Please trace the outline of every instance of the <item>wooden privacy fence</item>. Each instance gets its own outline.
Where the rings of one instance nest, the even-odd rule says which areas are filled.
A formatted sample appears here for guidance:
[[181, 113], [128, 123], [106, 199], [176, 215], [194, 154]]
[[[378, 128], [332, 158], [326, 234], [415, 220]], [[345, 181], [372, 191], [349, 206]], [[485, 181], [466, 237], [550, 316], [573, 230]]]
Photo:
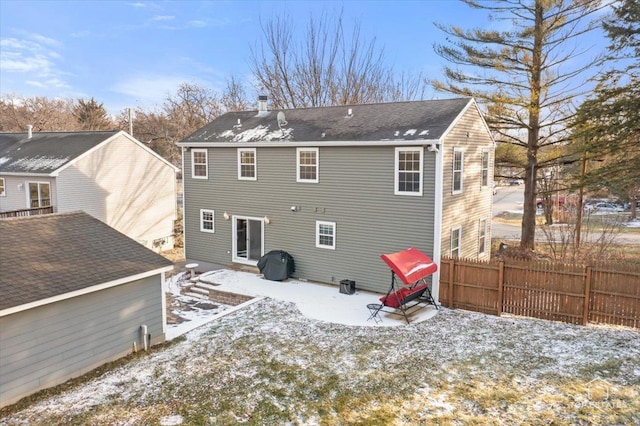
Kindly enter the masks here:
[[600, 323], [640, 328], [640, 266], [619, 264], [586, 266], [547, 262], [499, 261], [483, 262], [465, 259], [455, 259], [443, 258], [440, 267], [439, 300], [444, 306], [498, 315], [505, 313], [577, 324]]

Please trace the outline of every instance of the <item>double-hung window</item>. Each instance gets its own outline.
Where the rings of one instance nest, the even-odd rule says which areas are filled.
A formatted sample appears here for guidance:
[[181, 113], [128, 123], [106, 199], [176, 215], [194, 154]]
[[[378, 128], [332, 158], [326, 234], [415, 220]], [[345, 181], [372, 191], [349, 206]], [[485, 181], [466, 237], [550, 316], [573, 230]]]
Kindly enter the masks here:
[[0, 196], [6, 196], [6, 187], [5, 178], [0, 178]]
[[316, 221], [316, 247], [321, 248], [331, 249], [335, 250], [336, 242], [336, 222]]
[[486, 251], [486, 238], [487, 224], [487, 220], [482, 218], [479, 222], [479, 242], [478, 253], [483, 255]]
[[257, 165], [256, 148], [238, 148], [238, 180], [257, 180]]
[[197, 179], [208, 179], [208, 154], [207, 149], [191, 149], [192, 173], [192, 178]]
[[461, 249], [461, 245], [462, 231], [461, 227], [451, 229], [451, 247], [450, 254], [452, 258], [456, 258], [460, 257]]
[[422, 196], [423, 164], [423, 147], [397, 147], [395, 150], [395, 195], [407, 195]]
[[50, 184], [47, 182], [28, 182], [29, 190], [29, 196], [30, 208], [36, 208], [51, 206]]
[[453, 153], [453, 159], [452, 182], [452, 193], [455, 194], [461, 193], [463, 190], [463, 172], [464, 156], [464, 152], [459, 148], [454, 148]]
[[203, 232], [214, 233], [215, 229], [214, 210], [202, 209], [200, 211], [200, 231]]
[[319, 183], [319, 148], [297, 148], [296, 153], [296, 166], [297, 172], [296, 181], [298, 182]]
[[481, 154], [481, 167], [482, 171], [481, 178], [481, 186], [486, 187], [484, 186], [488, 186], [489, 182], [489, 151], [487, 150], [483, 150]]

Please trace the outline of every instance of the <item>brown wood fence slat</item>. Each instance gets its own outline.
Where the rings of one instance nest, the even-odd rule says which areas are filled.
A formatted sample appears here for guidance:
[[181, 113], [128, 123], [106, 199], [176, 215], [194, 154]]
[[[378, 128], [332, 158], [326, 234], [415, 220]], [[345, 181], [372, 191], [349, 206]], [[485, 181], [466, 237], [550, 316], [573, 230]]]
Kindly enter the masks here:
[[480, 262], [476, 260], [443, 258], [441, 262], [439, 295], [441, 303], [447, 307], [458, 308], [497, 315], [504, 313], [585, 325], [589, 323], [600, 323], [640, 328], [640, 265], [616, 265], [608, 264], [588, 266], [545, 262], [502, 261]]

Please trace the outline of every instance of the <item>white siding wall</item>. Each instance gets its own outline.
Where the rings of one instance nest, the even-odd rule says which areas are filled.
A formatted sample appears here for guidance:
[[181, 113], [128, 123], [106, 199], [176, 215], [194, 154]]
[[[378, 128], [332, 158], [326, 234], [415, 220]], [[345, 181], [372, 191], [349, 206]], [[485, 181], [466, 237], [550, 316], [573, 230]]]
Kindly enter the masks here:
[[29, 199], [28, 182], [49, 182], [51, 191], [51, 203], [56, 209], [56, 201], [57, 191], [55, 178], [30, 176], [29, 177], [5, 175], [1, 175], [5, 180], [5, 187], [6, 189], [5, 196], [0, 196], [0, 212], [25, 209], [30, 208]]
[[83, 210], [128, 236], [151, 248], [158, 248], [159, 239], [165, 239], [170, 244], [176, 212], [176, 182], [174, 169], [123, 135], [94, 151], [60, 173], [58, 180], [59, 193], [58, 212], [65, 212]]

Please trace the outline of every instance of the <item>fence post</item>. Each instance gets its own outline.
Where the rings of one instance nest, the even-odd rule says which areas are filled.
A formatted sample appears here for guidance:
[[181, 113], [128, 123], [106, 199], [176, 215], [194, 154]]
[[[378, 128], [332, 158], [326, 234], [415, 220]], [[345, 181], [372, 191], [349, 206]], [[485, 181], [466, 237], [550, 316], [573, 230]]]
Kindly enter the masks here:
[[453, 296], [454, 292], [453, 293], [454, 279], [454, 273], [455, 259], [451, 257], [449, 265], [449, 274], [448, 295], [448, 302], [449, 308], [453, 308], [454, 306]]
[[504, 272], [504, 261], [501, 260], [498, 264], [498, 284], [497, 307], [497, 316], [501, 316], [503, 309], [503, 294]]
[[589, 316], [590, 297], [591, 293], [592, 271], [592, 267], [588, 265], [585, 269], [585, 285], [584, 294], [583, 315], [583, 319], [582, 323], [585, 327], [588, 324]]

